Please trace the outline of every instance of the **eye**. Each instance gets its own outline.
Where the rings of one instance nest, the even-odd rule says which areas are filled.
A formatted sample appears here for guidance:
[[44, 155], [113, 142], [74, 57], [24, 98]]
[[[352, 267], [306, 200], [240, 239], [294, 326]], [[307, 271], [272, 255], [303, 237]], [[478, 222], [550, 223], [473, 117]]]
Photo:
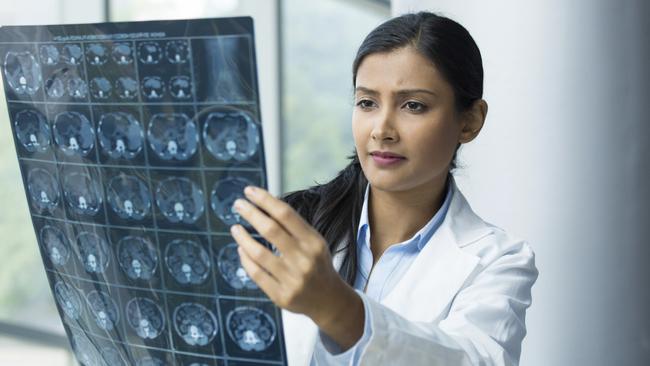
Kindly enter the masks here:
[[369, 109], [373, 107], [374, 103], [373, 101], [366, 99], [361, 99], [355, 104], [358, 106], [362, 109]]
[[426, 106], [420, 102], [410, 101], [406, 103], [405, 104], [405, 105], [410, 111], [420, 113], [418, 112], [422, 112], [426, 110]]

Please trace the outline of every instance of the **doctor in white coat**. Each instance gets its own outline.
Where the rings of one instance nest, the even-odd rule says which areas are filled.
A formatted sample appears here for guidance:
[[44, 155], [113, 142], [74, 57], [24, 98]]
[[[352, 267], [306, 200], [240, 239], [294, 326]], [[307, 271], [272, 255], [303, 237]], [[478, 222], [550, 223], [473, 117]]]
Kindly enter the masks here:
[[476, 215], [457, 186], [452, 174], [459, 145], [472, 141], [483, 127], [488, 105], [482, 98], [483, 71], [479, 49], [464, 27], [450, 19], [426, 11], [393, 18], [374, 29], [362, 43], [353, 65], [355, 104], [352, 120], [355, 150], [351, 163], [332, 181], [290, 194], [278, 200], [262, 188], [249, 186], [244, 191], [247, 199], [236, 200], [234, 208], [278, 251], [274, 253], [263, 246], [240, 225], [232, 225], [231, 232], [238, 245], [243, 268], [275, 304], [282, 308], [288, 365], [518, 365], [525, 331], [525, 313], [531, 304], [531, 289], [538, 276], [532, 249], [526, 241], [514, 237]]

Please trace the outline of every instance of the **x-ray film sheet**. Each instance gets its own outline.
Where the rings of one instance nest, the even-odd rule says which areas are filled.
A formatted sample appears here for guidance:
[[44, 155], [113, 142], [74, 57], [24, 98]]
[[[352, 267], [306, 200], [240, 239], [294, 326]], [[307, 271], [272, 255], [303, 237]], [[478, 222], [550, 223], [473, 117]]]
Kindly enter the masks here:
[[66, 331], [78, 360], [85, 365], [191, 366], [286, 364], [280, 312], [243, 270], [228, 226], [238, 222], [248, 227], [260, 241], [268, 245], [231, 207], [235, 199], [243, 196], [243, 188], [249, 184], [267, 187], [252, 21], [251, 17], [234, 18], [42, 26], [14, 26], [0, 28], [0, 58], [10, 121], [34, 228], [53, 295]]

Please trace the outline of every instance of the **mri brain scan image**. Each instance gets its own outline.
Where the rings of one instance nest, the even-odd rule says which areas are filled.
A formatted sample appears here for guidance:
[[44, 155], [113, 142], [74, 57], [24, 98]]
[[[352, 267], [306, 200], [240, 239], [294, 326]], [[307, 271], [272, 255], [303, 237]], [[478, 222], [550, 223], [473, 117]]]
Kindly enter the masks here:
[[126, 318], [129, 325], [138, 336], [144, 339], [153, 339], [158, 337], [164, 329], [165, 325], [165, 317], [163, 312], [159, 305], [150, 299], [141, 297], [137, 297], [128, 301], [126, 308]]
[[117, 243], [117, 255], [120, 266], [122, 270], [130, 279], [135, 280], [150, 281], [157, 270], [158, 264], [158, 256], [154, 245], [148, 240], [139, 236], [126, 236]]
[[130, 77], [119, 77], [115, 83], [115, 87], [117, 94], [120, 99], [128, 101], [129, 100], [135, 100], [137, 96], [138, 90], [138, 84], [136, 80]]
[[42, 228], [41, 229], [39, 234], [40, 240], [51, 262], [56, 266], [64, 266], [68, 262], [70, 255], [70, 246], [67, 238], [63, 231], [55, 226], [47, 225]]
[[236, 160], [237, 161], [244, 161], [251, 158], [257, 151], [259, 144], [259, 133], [257, 125], [249, 115], [240, 111], [211, 112], [206, 119], [203, 129], [203, 140], [209, 152], [217, 159], [224, 161]]
[[48, 212], [52, 213], [59, 203], [60, 195], [59, 185], [53, 175], [45, 169], [39, 168], [35, 168], [28, 171], [27, 186], [29, 196], [33, 207], [40, 213]]
[[74, 287], [62, 281], [59, 281], [55, 283], [53, 290], [54, 290], [55, 299], [65, 314], [65, 315], [74, 320], [79, 320], [83, 309], [80, 294]]
[[56, 65], [59, 61], [60, 54], [58, 48], [54, 45], [42, 45], [40, 48], [41, 63], [47, 65]]
[[106, 240], [97, 234], [90, 232], [82, 232], [77, 237], [77, 242], [79, 259], [87, 273], [103, 273], [106, 269], [109, 263], [109, 249]]
[[133, 61], [133, 50], [130, 43], [117, 42], [113, 45], [112, 52], [112, 57], [115, 63], [119, 65], [130, 65]]
[[54, 140], [64, 154], [68, 156], [87, 156], [94, 146], [95, 134], [94, 129], [89, 120], [84, 114], [72, 111], [60, 112], [55, 116], [53, 125], [54, 135]]
[[189, 58], [189, 49], [187, 41], [181, 40], [174, 40], [167, 43], [165, 51], [167, 59], [170, 63], [175, 64], [179, 64], [186, 63]]
[[192, 97], [192, 91], [190, 78], [186, 76], [175, 76], [170, 79], [170, 92], [173, 97], [180, 100], [189, 99]]
[[41, 69], [40, 65], [32, 53], [28, 52], [8, 52], [5, 57], [4, 62], [4, 67], [5, 79], [14, 92], [19, 95], [33, 95], [39, 90], [42, 83]]
[[88, 94], [88, 87], [85, 81], [78, 77], [73, 77], [68, 80], [67, 89], [70, 96], [76, 99], [85, 99]]
[[210, 196], [210, 201], [211, 207], [214, 212], [225, 225], [230, 226], [238, 223], [248, 227], [251, 227], [249, 223], [234, 210], [233, 205], [234, 201], [239, 198], [245, 198], [243, 191], [247, 185], [255, 185], [245, 178], [237, 177], [230, 177], [225, 179], [217, 181], [213, 187]]
[[77, 44], [65, 44], [62, 48], [60, 55], [61, 59], [67, 64], [73, 66], [80, 65], [81, 62], [82, 52], [81, 46]]
[[66, 92], [65, 75], [57, 72], [47, 79], [45, 83], [45, 90], [48, 96], [53, 99], [58, 99], [64, 96]]
[[151, 148], [160, 159], [170, 161], [185, 161], [189, 159], [196, 153], [198, 146], [199, 138], [196, 124], [186, 114], [180, 113], [160, 113], [153, 116], [150, 121], [147, 137]]
[[262, 351], [268, 348], [272, 343], [276, 336], [276, 328], [273, 319], [265, 312], [254, 307], [246, 306], [240, 306], [229, 312], [226, 319], [227, 329], [229, 337], [244, 351]]
[[109, 331], [113, 330], [116, 326], [119, 320], [119, 314], [117, 305], [108, 293], [94, 290], [87, 294], [86, 299], [89, 308], [98, 327], [104, 330]]
[[194, 241], [190, 240], [177, 239], [170, 242], [167, 246], [165, 252], [165, 261], [168, 271], [179, 284], [184, 285], [197, 285], [205, 282], [209, 274], [211, 266], [209, 255], [205, 249], [201, 245]]
[[158, 42], [153, 41], [151, 42], [144, 42], [139, 45], [138, 53], [140, 61], [144, 64], [149, 65], [158, 64], [162, 57], [163, 50]]
[[44, 115], [36, 110], [21, 110], [14, 116], [14, 125], [17, 137], [23, 147], [28, 151], [32, 153], [46, 151], [50, 145], [51, 134], [49, 125]]
[[103, 77], [94, 77], [90, 82], [90, 90], [91, 94], [95, 99], [102, 100], [108, 99], [111, 96], [112, 90], [111, 82], [107, 78]]
[[155, 191], [156, 203], [165, 218], [172, 223], [178, 223], [191, 224], [195, 223], [204, 212], [204, 195], [202, 190], [193, 182], [190, 179], [182, 177], [169, 177], [159, 182]]
[[158, 100], [163, 98], [165, 90], [165, 85], [161, 77], [157, 76], [149, 76], [143, 78], [142, 85], [142, 91], [145, 98], [151, 100]]
[[240, 290], [241, 289], [249, 289], [253, 290], [258, 288], [254, 281], [250, 278], [241, 264], [239, 255], [237, 250], [238, 248], [238, 243], [230, 243], [219, 250], [217, 257], [217, 264], [220, 274], [227, 283], [234, 289]]
[[90, 216], [94, 216], [100, 209], [103, 202], [99, 184], [101, 183], [96, 180], [94, 180], [87, 174], [76, 172], [65, 174], [63, 180], [63, 186], [66, 202], [71, 211], [79, 215]]
[[174, 329], [178, 335], [182, 338], [185, 343], [191, 346], [205, 346], [213, 340], [218, 331], [217, 319], [213, 313], [201, 304], [195, 303], [183, 303], [175, 308], [172, 317], [174, 325]]
[[82, 365], [87, 366], [104, 366], [104, 362], [101, 362], [101, 357], [97, 349], [83, 332], [76, 329], [72, 331], [72, 347], [74, 351], [75, 355], [77, 359]]
[[109, 180], [107, 190], [107, 200], [114, 213], [123, 219], [140, 220], [144, 219], [149, 213], [151, 209], [151, 204], [150, 193], [145, 183], [138, 177], [121, 173]]
[[107, 48], [103, 44], [97, 43], [92, 43], [87, 45], [86, 46], [86, 59], [89, 64], [95, 66], [100, 66], [105, 64], [108, 60], [108, 56], [109, 52]]
[[101, 115], [98, 126], [98, 136], [101, 149], [104, 154], [115, 159], [131, 159], [138, 155], [143, 148], [144, 140], [144, 133], [140, 123], [132, 114], [123, 112], [114, 112]]

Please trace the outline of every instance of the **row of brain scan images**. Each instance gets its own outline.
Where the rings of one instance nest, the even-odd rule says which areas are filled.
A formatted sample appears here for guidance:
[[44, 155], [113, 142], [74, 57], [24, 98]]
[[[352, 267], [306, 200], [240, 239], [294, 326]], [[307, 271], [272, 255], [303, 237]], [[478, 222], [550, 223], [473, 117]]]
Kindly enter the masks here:
[[183, 75], [174, 75], [165, 80], [159, 76], [145, 76], [140, 83], [130, 76], [120, 76], [113, 82], [104, 76], [95, 76], [89, 82], [89, 87], [79, 76], [70, 76], [66, 73], [52, 75], [46, 82], [45, 87], [46, 93], [52, 101], [68, 95], [76, 99], [85, 99], [90, 91], [94, 101], [108, 100], [114, 93], [118, 100], [129, 101], [136, 101], [139, 91], [145, 100], [153, 101], [163, 99], [166, 93], [177, 100], [189, 100], [192, 96], [192, 84], [189, 76]]
[[[203, 72], [192, 65], [192, 53], [189, 39], [145, 40], [130, 42], [99, 42], [57, 44], [19, 45], [6, 46], [3, 63], [4, 77], [8, 89], [7, 97], [11, 100], [39, 100], [44, 96], [45, 100], [56, 102], [70, 101], [74, 102], [121, 103], [187, 103], [195, 101], [236, 100], [252, 100], [251, 95], [244, 96], [242, 88], [251, 83], [249, 72], [234, 66], [227, 59], [248, 60], [249, 41], [245, 38], [237, 37], [216, 37], [211, 40], [197, 40], [198, 59], [207, 57], [213, 68], [217, 66], [219, 77], [211, 82], [216, 82], [226, 89], [221, 91], [218, 98], [212, 91], [204, 90], [205, 86], [193, 85], [192, 73]], [[195, 75], [197, 84], [202, 84], [201, 75]]]
[[[189, 46], [187, 40], [179, 39], [166, 41], [151, 41], [137, 42], [137, 57], [139, 62], [146, 65], [153, 65], [165, 62], [172, 64], [184, 64], [190, 60]], [[122, 66], [132, 64], [136, 55], [131, 42], [113, 42], [109, 43], [89, 43], [84, 46], [86, 62], [94, 66], [101, 66], [109, 62]], [[79, 65], [82, 61], [83, 53], [80, 44], [42, 44], [39, 53], [41, 63], [51, 65], [62, 63], [73, 66]], [[12, 57], [19, 57], [19, 54]]]
[[[112, 112], [99, 115], [96, 132], [88, 117], [82, 113], [74, 111], [65, 111], [54, 115], [51, 128], [46, 117], [40, 112], [34, 109], [24, 109], [14, 113], [14, 128], [18, 141], [27, 153], [43, 153], [49, 151], [53, 141], [64, 156], [79, 157], [87, 157], [95, 146], [95, 141], [98, 140], [101, 153], [113, 159], [132, 160], [140, 154], [145, 144], [145, 132], [141, 123], [133, 114], [124, 112]], [[224, 109], [206, 114], [201, 131], [195, 120], [182, 113], [156, 113], [149, 119], [146, 137], [152, 152], [162, 161], [173, 162], [187, 161], [196, 154], [201, 134], [204, 145], [213, 157], [221, 161], [247, 161], [258, 151], [260, 143], [260, 134], [257, 124], [249, 113], [239, 110], [230, 110]]]
[[[135, 79], [134, 60], [136, 56], [140, 64], [144, 66], [167, 64], [163, 70], [172, 71], [174, 65], [179, 66], [189, 63], [190, 59], [189, 45], [187, 40], [171, 40], [169, 41], [150, 41], [140, 42], [135, 46], [129, 42], [103, 43], [89, 43], [84, 46], [85, 56], [81, 44], [40, 44], [38, 55], [28, 50], [10, 51], [6, 53], [4, 61], [5, 78], [11, 90], [19, 96], [36, 94], [44, 80], [45, 92], [50, 99], [55, 100], [67, 95], [77, 100], [85, 100], [90, 92], [95, 101], [101, 101], [109, 98], [113, 92], [122, 100], [127, 101], [136, 100], [139, 88], [145, 100], [154, 100], [161, 99], [166, 88], [163, 79], [168, 79], [167, 89], [172, 97], [181, 100], [191, 99], [193, 93], [189, 75], [178, 75], [166, 76], [162, 74], [143, 77], [140, 84]], [[82, 66], [84, 58], [88, 67], [88, 78], [90, 85], [86, 85]], [[113, 84], [106, 76], [117, 75]], [[185, 66], [184, 71], [189, 74], [189, 69]], [[112, 65], [116, 68], [106, 69]]]
[[[218, 319], [218, 313], [214, 310], [220, 301], [215, 299], [207, 301], [187, 299], [173, 306], [167, 311], [160, 301], [144, 296], [135, 296], [123, 300], [123, 306], [118, 305], [114, 294], [95, 289], [85, 292], [60, 279], [54, 283], [53, 290], [56, 301], [64, 315], [68, 319], [67, 323], [83, 325], [83, 316], [86, 311], [94, 325], [102, 331], [112, 333], [119, 330], [119, 325], [123, 321], [129, 331], [142, 340], [147, 341], [166, 338], [167, 325], [174, 332], [182, 344], [176, 345], [177, 350], [187, 346], [194, 347], [208, 346], [211, 342], [221, 342], [216, 337], [221, 330]], [[267, 350], [277, 337], [277, 327], [268, 305], [245, 302], [236, 303], [230, 308], [222, 305], [225, 332], [230, 340], [240, 349], [236, 351], [253, 353]], [[85, 354], [95, 347], [90, 347], [80, 352]]]
[[[127, 223], [137, 223], [152, 217], [153, 201], [165, 223], [192, 225], [198, 223], [205, 211], [206, 198], [198, 182], [183, 176], [168, 176], [155, 184], [152, 196], [147, 184], [138, 174], [128, 174], [121, 171], [113, 176], [108, 176], [104, 184], [86, 169], [63, 173], [61, 177], [62, 186], [60, 187], [54, 172], [44, 167], [26, 167], [26, 177], [27, 193], [32, 207], [38, 215], [64, 217], [57, 214], [60, 207], [64, 205], [69, 219], [71, 215], [83, 221], [95, 221], [93, 217], [98, 217], [100, 222], [104, 222], [103, 217], [104, 191], [110, 214]], [[243, 190], [248, 185], [260, 185], [242, 176], [230, 176], [215, 181], [210, 191], [209, 202], [212, 211], [226, 228], [238, 223], [250, 228], [250, 224], [233, 209], [234, 200], [243, 197]]]
[[215, 251], [213, 261], [207, 250], [198, 241], [187, 238], [172, 239], [163, 245], [164, 249], [162, 253], [164, 260], [160, 259], [155, 246], [147, 236], [135, 234], [122, 237], [109, 244], [108, 239], [92, 230], [81, 230], [72, 241], [58, 225], [46, 224], [40, 229], [38, 234], [43, 251], [54, 268], [67, 273], [74, 254], [88, 275], [99, 275], [106, 274], [111, 263], [111, 247], [113, 249], [120, 271], [135, 284], [150, 285], [154, 278], [161, 271], [160, 267], [165, 267], [172, 280], [182, 288], [201, 285], [207, 282], [212, 271], [218, 272], [224, 282], [229, 288], [227, 292], [231, 293], [239, 290], [255, 292], [258, 288], [248, 275], [241, 264], [236, 242], [228, 242]]

